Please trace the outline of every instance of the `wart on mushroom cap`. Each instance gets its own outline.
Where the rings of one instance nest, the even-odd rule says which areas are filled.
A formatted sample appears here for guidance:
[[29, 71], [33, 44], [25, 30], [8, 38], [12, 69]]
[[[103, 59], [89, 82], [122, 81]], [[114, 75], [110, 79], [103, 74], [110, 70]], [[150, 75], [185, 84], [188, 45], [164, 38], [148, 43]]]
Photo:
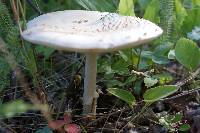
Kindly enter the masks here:
[[105, 52], [122, 49], [123, 48], [133, 47], [140, 44], [147, 42], [157, 37], [162, 34], [162, 29], [153, 23], [149, 21], [135, 17], [123, 16], [113, 13], [93, 11], [71, 10], [65, 11], [59, 11], [42, 15], [28, 22], [27, 26], [27, 30], [22, 34], [23, 38], [33, 43], [41, 44], [57, 48], [64, 50], [82, 52], [92, 51], [99, 52]]
[[24, 39], [31, 42], [48, 46], [53, 47], [57, 49], [80, 52], [86, 53], [86, 57], [85, 76], [84, 83], [83, 106], [83, 113], [86, 114], [91, 113], [95, 114], [96, 110], [96, 103], [98, 95], [96, 92], [96, 84], [97, 62], [96, 64], [97, 57], [97, 53], [107, 52], [121, 49], [123, 48], [134, 47], [138, 45], [149, 41], [161, 35], [162, 33], [162, 29], [153, 23], [149, 21], [135, 17], [123, 16], [113, 13], [93, 11], [71, 10], [66, 11], [61, 11], [45, 14], [38, 17], [30, 21], [27, 25], [27, 29], [22, 34]]

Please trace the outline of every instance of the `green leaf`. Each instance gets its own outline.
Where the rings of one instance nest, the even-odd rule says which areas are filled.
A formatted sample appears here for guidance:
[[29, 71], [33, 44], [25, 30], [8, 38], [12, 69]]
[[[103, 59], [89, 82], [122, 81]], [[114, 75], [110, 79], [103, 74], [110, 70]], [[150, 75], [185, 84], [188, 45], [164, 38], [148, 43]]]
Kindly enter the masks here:
[[159, 80], [159, 84], [163, 85], [172, 81], [173, 80], [173, 76], [169, 73], [160, 73], [162, 74], [157, 74], [153, 76]]
[[150, 89], [145, 92], [143, 96], [144, 97], [144, 101], [147, 102], [154, 102], [159, 100], [172, 94], [178, 90], [179, 89], [175, 86], [169, 85], [165, 85], [167, 86], [160, 86], [153, 88]]
[[200, 41], [200, 26], [196, 27], [198, 26], [194, 27], [194, 30], [193, 28], [192, 32], [187, 33], [187, 37], [191, 39], [196, 41]]
[[165, 64], [169, 63], [169, 60], [167, 56], [169, 51], [174, 47], [174, 44], [169, 42], [165, 42], [167, 43], [162, 43], [162, 44], [157, 46], [154, 51], [152, 57], [151, 57], [153, 62], [159, 64]]
[[[84, 9], [89, 10], [95, 11], [96, 9], [96, 11], [113, 12], [117, 10], [118, 3], [113, 1], [114, 0], [75, 0], [78, 4], [84, 8]], [[72, 1], [71, 3], [73, 3]]]
[[190, 129], [190, 125], [188, 124], [181, 124], [179, 128], [179, 131], [183, 131], [182, 132], [186, 131]]
[[144, 80], [145, 86], [148, 88], [156, 84], [158, 81], [157, 79], [150, 77], [145, 77]]
[[119, 55], [123, 58], [121, 59], [125, 59], [123, 60], [127, 62], [129, 59], [129, 58], [124, 51], [119, 51]]
[[185, 38], [182, 38], [178, 40], [176, 45], [175, 50], [176, 59], [184, 66], [188, 69], [191, 70], [195, 70], [198, 66], [200, 62], [200, 52], [198, 47], [196, 43], [190, 40]]
[[47, 126], [43, 128], [36, 131], [35, 133], [53, 133], [53, 131]]
[[170, 50], [168, 54], [168, 59], [175, 59], [175, 50], [173, 49], [174, 50]]
[[109, 79], [111, 80], [107, 80], [107, 82], [106, 82], [108, 87], [121, 86], [125, 85], [124, 84], [118, 80], [114, 79]]
[[176, 28], [180, 29], [181, 25], [182, 27], [183, 21], [184, 21], [186, 16], [187, 16], [187, 11], [186, 10], [179, 0], [175, 0], [175, 4], [176, 16], [176, 21], [175, 22]]
[[192, 31], [192, 29], [196, 26], [200, 25], [200, 18], [199, 20], [200, 12], [200, 8], [193, 8], [195, 9], [188, 10], [187, 13], [188, 14], [184, 20], [183, 24], [181, 28], [183, 33], [186, 34], [191, 31]]
[[169, 51], [173, 48], [174, 48], [174, 44], [170, 42], [164, 42], [166, 43], [162, 43], [155, 48], [154, 52], [155, 56], [156, 54], [161, 55], [167, 55]]
[[109, 88], [108, 91], [110, 93], [122, 100], [129, 104], [131, 106], [135, 105], [136, 103], [134, 102], [136, 102], [135, 98], [129, 91], [121, 89], [115, 88]]
[[130, 76], [125, 80], [123, 84], [124, 86], [127, 85], [127, 86], [133, 83], [133, 80], [134, 82], [137, 78], [137, 77], [133, 75], [131, 76]]
[[1, 117], [7, 118], [11, 117], [17, 114], [23, 113], [31, 109], [33, 109], [33, 106], [30, 104], [25, 103], [22, 101], [12, 101], [14, 102], [10, 102], [5, 104], [1, 104], [0, 107], [0, 117], [3, 118]]
[[135, 16], [134, 11], [134, 4], [133, 0], [120, 0], [119, 7], [119, 14], [129, 16]]
[[140, 5], [141, 9], [144, 9], [142, 10], [146, 9], [146, 8], [149, 4], [151, 1], [152, 0], [138, 0], [138, 4]]
[[200, 1], [198, 0], [192, 0], [192, 3], [195, 9], [195, 7], [200, 7]]
[[179, 113], [178, 113], [174, 115], [173, 119], [171, 119], [171, 122], [174, 123], [181, 121], [183, 117], [183, 114]]
[[181, 121], [183, 117], [183, 114], [179, 113], [172, 115], [166, 115], [164, 118], [167, 123], [172, 123], [170, 124], [176, 123]]
[[113, 72], [113, 71], [110, 64], [112, 64], [107, 60], [109, 59], [102, 58], [98, 60], [98, 65], [97, 63], [98, 70], [97, 68], [98, 72], [99, 73], [112, 74]]
[[158, 55], [154, 54], [152, 58], [152, 60], [154, 63], [161, 64], [168, 64], [169, 62], [169, 60], [166, 56], [162, 55]]
[[129, 66], [128, 62], [123, 61], [125, 60], [120, 59], [119, 60], [113, 63], [111, 67], [112, 71], [115, 73], [122, 75], [128, 75], [130, 73], [128, 67]]
[[87, 10], [98, 10], [96, 6], [93, 4], [91, 4], [93, 3], [88, 0], [76, 0], [77, 3]]
[[160, 7], [159, 0], [152, 0], [151, 2], [146, 9], [143, 17], [146, 19], [156, 23], [158, 23], [160, 19], [158, 13], [159, 15]]

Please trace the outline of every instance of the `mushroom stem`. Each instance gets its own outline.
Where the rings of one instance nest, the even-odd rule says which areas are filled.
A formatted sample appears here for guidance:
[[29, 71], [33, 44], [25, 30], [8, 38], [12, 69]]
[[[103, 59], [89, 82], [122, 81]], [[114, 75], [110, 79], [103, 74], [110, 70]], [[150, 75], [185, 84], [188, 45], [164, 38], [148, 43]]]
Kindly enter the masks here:
[[97, 67], [97, 54], [95, 53], [86, 53], [86, 57], [85, 70], [84, 89], [83, 100], [83, 114], [89, 114], [96, 115], [96, 106], [97, 102], [98, 94], [96, 91], [96, 83]]

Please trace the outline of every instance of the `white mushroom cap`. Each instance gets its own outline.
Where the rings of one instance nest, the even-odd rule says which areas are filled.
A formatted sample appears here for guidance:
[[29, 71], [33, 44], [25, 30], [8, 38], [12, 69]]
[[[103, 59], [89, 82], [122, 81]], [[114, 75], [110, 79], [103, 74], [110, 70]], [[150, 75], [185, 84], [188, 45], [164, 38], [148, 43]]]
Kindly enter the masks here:
[[114, 13], [102, 12], [94, 11], [72, 10], [68, 10], [64, 11], [59, 11], [42, 15], [28, 22], [27, 26], [27, 30], [22, 33], [24, 39], [33, 43], [40, 44], [56, 48], [57, 49], [72, 51], [81, 52], [105, 52], [117, 50], [124, 48], [134, 47], [138, 45], [149, 41], [161, 35], [163, 31], [160, 27], [149, 21], [135, 17], [126, 16], [122, 16], [118, 14]]

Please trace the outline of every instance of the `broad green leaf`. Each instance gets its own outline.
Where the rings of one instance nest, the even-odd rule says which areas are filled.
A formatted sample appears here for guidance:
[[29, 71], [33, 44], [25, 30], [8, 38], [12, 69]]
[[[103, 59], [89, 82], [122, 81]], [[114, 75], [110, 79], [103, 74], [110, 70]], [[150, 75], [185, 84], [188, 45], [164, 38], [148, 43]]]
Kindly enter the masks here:
[[156, 54], [161, 55], [167, 55], [169, 51], [173, 48], [174, 48], [174, 44], [170, 42], [164, 42], [166, 43], [162, 43], [155, 48], [154, 52], [155, 56]]
[[113, 72], [114, 72], [121, 75], [128, 75], [130, 73], [128, 67], [129, 63], [128, 65], [128, 62], [123, 61], [125, 60], [120, 59], [119, 60], [112, 64], [111, 69], [112, 67]]
[[[153, 52], [149, 51], [142, 50], [140, 54], [136, 54], [136, 55], [132, 57], [132, 62], [133, 66], [137, 67], [138, 65], [138, 70], [147, 69], [149, 69], [147, 68], [153, 64], [152, 60], [153, 56]], [[139, 62], [139, 66], [138, 64]]]
[[169, 62], [169, 58], [168, 60], [167, 56], [163, 55], [158, 55], [154, 54], [152, 58], [152, 60], [154, 63], [161, 64], [168, 64]]
[[118, 80], [114, 79], [110, 79], [106, 81], [107, 86], [110, 87], [123, 86], [124, 84]]
[[126, 62], [127, 62], [128, 65], [132, 65], [133, 64], [132, 59], [132, 58], [136, 56], [133, 52], [133, 49], [129, 48], [130, 49], [126, 49], [119, 51], [119, 53], [118, 54], [120, 58], [121, 58]]
[[200, 53], [199, 48], [196, 43], [190, 40], [185, 38], [182, 38], [178, 40], [176, 45], [175, 50], [176, 59], [184, 66], [188, 69], [191, 70], [195, 70], [198, 66], [200, 62]]
[[133, 81], [134, 81], [138, 78], [136, 76], [132, 75], [133, 76], [129, 76], [123, 84], [126, 85], [131, 85], [129, 84], [133, 83]]
[[[139, 65], [138, 66], [138, 70], [150, 69], [149, 68], [151, 65], [152, 67], [153, 61], [150, 59], [144, 58], [140, 58]], [[136, 67], [137, 67], [137, 66], [136, 65]]]
[[145, 92], [143, 96], [144, 97], [144, 101], [147, 102], [154, 102], [159, 100], [172, 94], [178, 90], [179, 89], [175, 86], [169, 85], [165, 85], [167, 86], [160, 86], [153, 88], [150, 89]]
[[159, 0], [152, 0], [151, 2], [146, 9], [143, 17], [146, 19], [156, 23], [158, 23], [160, 19], [159, 17], [159, 13], [160, 9]]
[[181, 124], [179, 128], [179, 131], [183, 131], [181, 132], [188, 131], [190, 129], [190, 125], [188, 124]]
[[189, 32], [191, 32], [194, 27], [200, 25], [200, 18], [199, 20], [200, 12], [200, 8], [193, 8], [195, 9], [188, 10], [187, 13], [188, 14], [184, 20], [182, 27], [181, 26], [182, 31], [185, 35]]
[[125, 60], [123, 61], [127, 61], [126, 62], [130, 59], [129, 58], [125, 53], [124, 51], [119, 51], [119, 55]]
[[156, 84], [158, 81], [157, 79], [150, 77], [145, 77], [144, 80], [145, 86], [148, 88]]
[[134, 11], [134, 4], [133, 0], [120, 0], [119, 7], [119, 14], [127, 16], [135, 16]]
[[153, 58], [153, 55], [154, 53], [150, 51], [143, 50], [142, 52], [141, 50], [141, 57], [151, 59]]
[[134, 102], [136, 102], [135, 98], [129, 91], [121, 89], [115, 88], [109, 88], [108, 91], [110, 93], [122, 100], [129, 104], [131, 106], [135, 105], [136, 103]]
[[97, 68], [98, 72], [99, 73], [104, 73], [109, 74], [113, 73], [113, 71], [111, 67], [110, 63], [107, 59], [103, 58], [102, 58], [98, 60], [98, 65], [97, 63], [98, 70]]
[[155, 49], [153, 53], [153, 56], [151, 57], [153, 62], [159, 64], [165, 64], [169, 63], [169, 60], [167, 56], [169, 51], [174, 47], [174, 44], [169, 42], [165, 42], [167, 43], [164, 43], [160, 45], [158, 45]]

